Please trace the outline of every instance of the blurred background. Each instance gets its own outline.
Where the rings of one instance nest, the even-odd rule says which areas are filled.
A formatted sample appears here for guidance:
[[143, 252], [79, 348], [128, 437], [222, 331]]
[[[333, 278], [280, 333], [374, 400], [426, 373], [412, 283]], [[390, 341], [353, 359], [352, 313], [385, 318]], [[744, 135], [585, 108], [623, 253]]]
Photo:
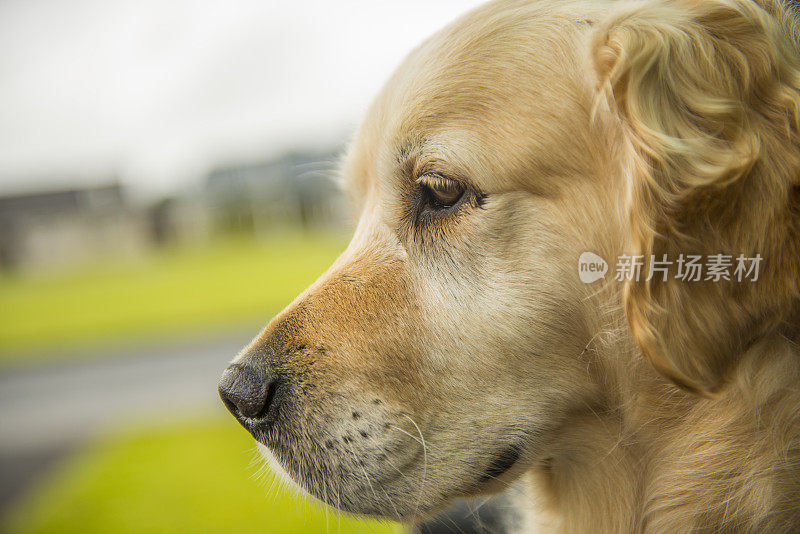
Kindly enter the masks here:
[[250, 437], [224, 410], [216, 394], [216, 381], [228, 361], [284, 306], [323, 271], [346, 245], [352, 220], [345, 199], [331, 181], [339, 155], [373, 96], [404, 55], [426, 36], [479, 2], [471, 0], [377, 1], [0, 0], [0, 532], [50, 532], [396, 532], [400, 526], [340, 516], [285, 489], [259, 461]]

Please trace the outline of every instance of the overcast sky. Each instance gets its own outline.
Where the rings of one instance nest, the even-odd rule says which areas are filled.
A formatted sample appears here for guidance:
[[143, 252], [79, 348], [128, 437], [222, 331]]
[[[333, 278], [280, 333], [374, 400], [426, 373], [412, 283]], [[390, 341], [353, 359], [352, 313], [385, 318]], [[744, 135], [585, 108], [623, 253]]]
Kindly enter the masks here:
[[372, 97], [405, 54], [426, 36], [481, 1], [477, 0], [334, 1], [231, 0], [3, 0], [0, 4], [0, 193], [99, 181], [115, 173], [138, 195], [151, 197], [188, 186], [216, 163], [270, 156], [291, 148], [340, 143], [351, 133]]

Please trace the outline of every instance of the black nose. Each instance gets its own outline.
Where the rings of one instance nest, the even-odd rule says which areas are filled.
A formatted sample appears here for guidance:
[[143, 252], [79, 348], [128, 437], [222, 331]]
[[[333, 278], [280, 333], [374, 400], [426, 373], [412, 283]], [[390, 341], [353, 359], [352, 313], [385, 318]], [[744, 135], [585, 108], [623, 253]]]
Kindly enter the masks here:
[[218, 389], [221, 399], [230, 412], [241, 422], [245, 419], [266, 418], [270, 411], [276, 383], [268, 377], [266, 373], [251, 365], [234, 363], [225, 370], [219, 382]]

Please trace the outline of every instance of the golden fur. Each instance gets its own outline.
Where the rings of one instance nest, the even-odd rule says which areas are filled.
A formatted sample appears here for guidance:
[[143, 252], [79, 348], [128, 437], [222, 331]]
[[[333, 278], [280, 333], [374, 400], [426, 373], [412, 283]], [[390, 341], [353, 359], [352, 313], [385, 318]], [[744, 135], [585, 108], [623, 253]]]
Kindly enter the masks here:
[[[349, 511], [412, 521], [440, 509], [454, 498], [523, 487], [521, 532], [797, 532], [800, 528], [800, 249], [800, 41], [790, 15], [778, 0], [667, 0], [619, 1], [542, 0], [493, 2], [461, 18], [414, 51], [382, 90], [349, 149], [343, 174], [359, 219], [352, 243], [329, 270], [271, 323], [239, 358], [265, 361], [293, 385], [266, 453], [283, 472], [318, 499]], [[581, 284], [575, 268], [582, 251], [593, 251], [612, 263], [619, 254], [761, 254], [764, 260], [758, 282], [613, 281], [613, 275], [593, 284]], [[470, 198], [447, 216], [419, 216], [419, 178], [432, 173], [466, 185]], [[496, 467], [509, 454], [516, 460], [509, 469]]]

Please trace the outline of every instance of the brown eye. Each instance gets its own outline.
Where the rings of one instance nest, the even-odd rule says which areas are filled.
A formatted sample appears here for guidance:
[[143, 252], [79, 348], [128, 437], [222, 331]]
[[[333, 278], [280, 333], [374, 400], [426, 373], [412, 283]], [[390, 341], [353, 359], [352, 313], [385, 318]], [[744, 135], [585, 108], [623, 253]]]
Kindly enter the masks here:
[[417, 181], [424, 193], [424, 199], [429, 209], [439, 210], [449, 208], [457, 204], [464, 194], [465, 190], [463, 186], [457, 182], [441, 176], [429, 174], [421, 176]]

